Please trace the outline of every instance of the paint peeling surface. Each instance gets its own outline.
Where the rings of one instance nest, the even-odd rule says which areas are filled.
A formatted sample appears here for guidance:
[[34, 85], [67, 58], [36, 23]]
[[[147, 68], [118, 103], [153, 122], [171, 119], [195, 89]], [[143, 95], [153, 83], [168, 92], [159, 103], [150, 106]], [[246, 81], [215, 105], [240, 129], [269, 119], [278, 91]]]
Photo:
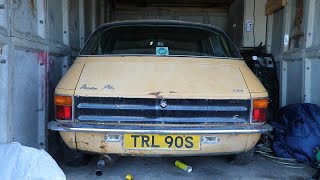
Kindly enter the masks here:
[[40, 65], [47, 65], [48, 56], [47, 53], [48, 52], [42, 51], [38, 53], [37, 54], [37, 58]]

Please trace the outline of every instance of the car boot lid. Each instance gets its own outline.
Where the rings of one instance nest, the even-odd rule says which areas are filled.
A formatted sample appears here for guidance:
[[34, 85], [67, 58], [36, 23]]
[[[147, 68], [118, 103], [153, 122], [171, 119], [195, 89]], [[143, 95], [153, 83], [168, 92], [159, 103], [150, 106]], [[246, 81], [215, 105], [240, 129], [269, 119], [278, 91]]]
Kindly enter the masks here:
[[[239, 60], [217, 60], [209, 58], [169, 57], [133, 57], [129, 58], [103, 57], [97, 58], [89, 57], [86, 62], [75, 90], [75, 95], [84, 96], [112, 97], [145, 98], [193, 98], [197, 99], [201, 98], [208, 99], [250, 99], [250, 94], [244, 78], [239, 68]], [[145, 62], [140, 59], [147, 59]]]

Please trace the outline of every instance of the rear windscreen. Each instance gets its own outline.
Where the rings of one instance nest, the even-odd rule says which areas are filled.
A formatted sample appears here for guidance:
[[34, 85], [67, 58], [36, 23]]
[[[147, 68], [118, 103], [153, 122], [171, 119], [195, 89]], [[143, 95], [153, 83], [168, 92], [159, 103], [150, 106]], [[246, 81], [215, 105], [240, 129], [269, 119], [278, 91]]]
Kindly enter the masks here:
[[119, 27], [114, 27], [98, 31], [93, 34], [79, 55], [146, 55], [169, 56], [204, 56], [227, 57], [231, 57], [240, 58], [240, 55], [228, 38], [226, 38], [224, 34], [220, 32], [216, 32], [198, 28], [174, 26], [123, 26]]

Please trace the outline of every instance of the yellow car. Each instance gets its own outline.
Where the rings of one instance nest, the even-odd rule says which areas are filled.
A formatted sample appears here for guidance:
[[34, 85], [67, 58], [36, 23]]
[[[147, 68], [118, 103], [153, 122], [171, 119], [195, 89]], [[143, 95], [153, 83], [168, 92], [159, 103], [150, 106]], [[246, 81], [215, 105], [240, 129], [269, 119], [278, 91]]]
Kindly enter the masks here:
[[69, 148], [77, 150], [105, 155], [112, 154], [134, 156], [188, 156], [234, 154], [243, 161], [252, 153], [251, 149], [255, 146], [262, 133], [270, 131], [271, 127], [265, 123], [268, 103], [268, 94], [266, 90], [248, 67], [232, 42], [222, 30], [209, 25], [177, 21], [155, 20], [146, 20], [142, 21], [128, 21], [108, 23], [99, 27], [88, 40], [74, 63], [55, 89], [55, 120], [48, 124], [49, 129], [59, 132], [63, 140]]

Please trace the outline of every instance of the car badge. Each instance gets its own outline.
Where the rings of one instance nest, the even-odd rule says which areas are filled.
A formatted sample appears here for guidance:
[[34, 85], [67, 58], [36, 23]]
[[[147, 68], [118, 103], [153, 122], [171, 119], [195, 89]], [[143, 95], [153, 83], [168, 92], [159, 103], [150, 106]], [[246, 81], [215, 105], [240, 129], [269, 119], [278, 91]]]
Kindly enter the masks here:
[[160, 105], [161, 108], [166, 108], [167, 106], [167, 102], [165, 100], [161, 100]]

